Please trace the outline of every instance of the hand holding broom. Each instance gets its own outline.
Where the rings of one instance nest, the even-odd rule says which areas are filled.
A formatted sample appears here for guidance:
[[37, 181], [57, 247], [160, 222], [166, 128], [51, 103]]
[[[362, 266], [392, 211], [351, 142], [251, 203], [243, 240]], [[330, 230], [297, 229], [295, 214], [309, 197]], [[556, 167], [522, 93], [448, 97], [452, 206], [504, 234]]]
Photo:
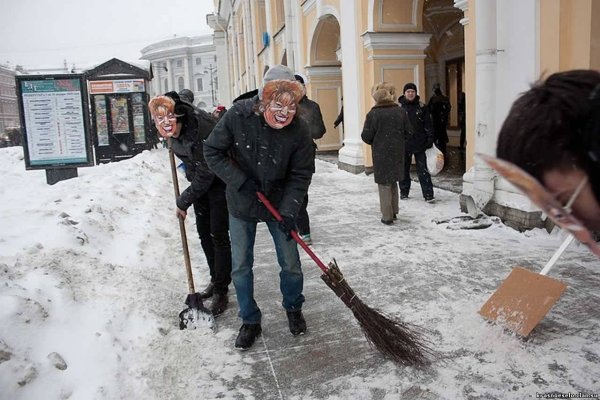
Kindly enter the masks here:
[[[433, 351], [428, 345], [428, 341], [422, 337], [420, 332], [413, 331], [414, 327], [408, 324], [393, 320], [377, 310], [371, 308], [361, 301], [349, 285], [334, 260], [327, 266], [321, 261], [301, 238], [295, 230], [291, 230], [290, 234], [293, 238], [315, 262], [323, 272], [321, 278], [352, 311], [360, 326], [362, 331], [370, 345], [378, 349], [382, 354], [398, 364], [405, 365], [424, 366], [428, 361], [428, 356], [433, 356]], [[261, 191], [256, 195], [278, 222], [283, 221], [282, 217]]]

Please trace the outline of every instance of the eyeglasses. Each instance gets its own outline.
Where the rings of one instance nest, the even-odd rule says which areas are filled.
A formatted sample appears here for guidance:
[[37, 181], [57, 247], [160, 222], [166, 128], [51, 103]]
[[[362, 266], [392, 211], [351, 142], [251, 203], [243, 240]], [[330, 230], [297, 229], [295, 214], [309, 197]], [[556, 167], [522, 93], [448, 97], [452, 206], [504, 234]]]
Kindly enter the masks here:
[[177, 116], [177, 115], [171, 113], [166, 115], [157, 116], [156, 119], [158, 123], [162, 124], [168, 121], [172, 122], [172, 121], [176, 120]]
[[564, 205], [539, 182], [532, 176], [517, 166], [509, 162], [484, 154], [476, 154], [484, 161], [518, 189], [522, 191], [535, 205], [557, 225], [571, 233], [574, 237], [587, 246], [595, 254], [600, 256], [600, 247], [594, 239], [588, 228], [572, 214], [572, 206], [588, 182], [588, 177], [584, 177], [578, 185], [566, 204]]

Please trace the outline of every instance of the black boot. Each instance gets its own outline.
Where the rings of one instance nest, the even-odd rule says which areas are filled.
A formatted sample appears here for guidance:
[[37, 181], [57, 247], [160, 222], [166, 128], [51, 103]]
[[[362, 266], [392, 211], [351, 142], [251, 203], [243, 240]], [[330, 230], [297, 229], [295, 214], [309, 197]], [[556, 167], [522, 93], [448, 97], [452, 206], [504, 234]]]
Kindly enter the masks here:
[[213, 299], [212, 302], [210, 309], [213, 315], [213, 316], [217, 316], [221, 314], [226, 310], [228, 303], [228, 297], [227, 293], [214, 293]]
[[209, 298], [213, 296], [214, 288], [214, 283], [212, 282], [211, 281], [203, 291], [199, 293], [201, 298], [204, 299]]
[[257, 337], [261, 334], [262, 330], [260, 324], [243, 324], [240, 329], [235, 344], [235, 348], [245, 350], [251, 347], [254, 343]]
[[287, 315], [288, 319], [290, 332], [295, 336], [306, 333], [307, 328], [306, 323], [301, 310], [295, 311], [287, 311]]

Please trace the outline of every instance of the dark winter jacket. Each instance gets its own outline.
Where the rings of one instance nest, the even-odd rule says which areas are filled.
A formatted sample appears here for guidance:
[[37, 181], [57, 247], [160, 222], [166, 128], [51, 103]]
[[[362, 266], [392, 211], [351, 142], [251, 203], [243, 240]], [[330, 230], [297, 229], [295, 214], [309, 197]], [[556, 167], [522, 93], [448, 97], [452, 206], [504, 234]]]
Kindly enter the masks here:
[[372, 146], [374, 177], [376, 183], [381, 184], [388, 184], [397, 182], [403, 179], [404, 175], [405, 141], [410, 135], [411, 126], [406, 111], [392, 101], [377, 103], [367, 114], [361, 137], [364, 142]]
[[432, 118], [434, 134], [437, 140], [440, 140], [447, 144], [448, 141], [448, 137], [446, 128], [448, 123], [449, 114], [451, 109], [451, 105], [448, 97], [444, 95], [440, 92], [436, 92], [430, 99], [428, 105]]
[[418, 153], [423, 152], [428, 148], [432, 146], [434, 142], [434, 136], [431, 116], [427, 106], [419, 101], [419, 96], [417, 95], [413, 101], [409, 101], [405, 96], [401, 96], [398, 100], [402, 108], [405, 109], [408, 115], [412, 128], [413, 135], [407, 140], [407, 151], [413, 153]]
[[211, 115], [184, 102], [176, 102], [176, 114], [184, 114], [177, 120], [183, 123], [180, 135], [176, 138], [171, 138], [171, 147], [175, 155], [184, 163], [186, 176], [191, 185], [183, 191], [177, 200], [177, 207], [183, 210], [187, 210], [194, 202], [207, 193], [210, 188], [214, 185], [225, 185], [208, 167], [203, 154], [203, 141], [212, 130], [216, 123], [215, 119]]
[[309, 129], [309, 133], [312, 139], [321, 139], [326, 132], [326, 128], [323, 121], [322, 115], [319, 104], [312, 100], [308, 99], [305, 95], [299, 103], [300, 107], [300, 112], [298, 116], [304, 120]]
[[219, 122], [205, 142], [204, 155], [209, 166], [227, 185], [227, 199], [230, 212], [234, 217], [250, 221], [274, 220], [271, 215], [254, 194], [238, 191], [248, 179], [252, 179], [283, 216], [295, 217], [307, 191], [314, 170], [313, 157], [313, 142], [302, 119], [295, 117], [291, 124], [279, 130], [271, 128], [262, 117], [255, 112], [258, 96], [251, 99], [244, 99], [236, 102]]

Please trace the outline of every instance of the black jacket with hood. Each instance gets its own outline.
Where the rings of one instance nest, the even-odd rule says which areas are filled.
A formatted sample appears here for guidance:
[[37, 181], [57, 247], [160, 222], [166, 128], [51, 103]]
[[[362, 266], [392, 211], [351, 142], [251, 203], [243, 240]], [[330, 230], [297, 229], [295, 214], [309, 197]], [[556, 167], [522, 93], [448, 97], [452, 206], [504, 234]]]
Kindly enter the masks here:
[[295, 217], [307, 191], [314, 170], [313, 155], [313, 142], [304, 121], [296, 116], [291, 124], [281, 129], [273, 129], [266, 122], [263, 116], [257, 113], [258, 95], [250, 99], [243, 99], [234, 103], [231, 108], [221, 119], [205, 142], [204, 155], [209, 166], [227, 185], [227, 199], [229, 211], [234, 217], [250, 221], [265, 221], [274, 219], [254, 193], [239, 192], [240, 188], [248, 179], [252, 179], [261, 191], [279, 211], [281, 215]]
[[411, 124], [413, 133], [408, 139], [406, 143], [407, 152], [416, 153], [424, 152], [428, 148], [432, 146], [434, 142], [434, 137], [432, 120], [431, 115], [427, 106], [420, 102], [420, 97], [417, 95], [413, 101], [409, 101], [403, 94], [398, 100], [401, 106], [408, 114]]
[[192, 184], [182, 192], [176, 202], [178, 208], [186, 210], [197, 200], [208, 192], [210, 188], [216, 185], [224, 186], [224, 184], [208, 167], [203, 154], [203, 140], [210, 134], [216, 123], [215, 119], [209, 114], [200, 109], [196, 109], [191, 105], [174, 97], [176, 103], [175, 108], [175, 113], [182, 116], [178, 118], [178, 122], [182, 123], [180, 134], [177, 138], [170, 138], [171, 146], [174, 153], [184, 164], [186, 177]]

